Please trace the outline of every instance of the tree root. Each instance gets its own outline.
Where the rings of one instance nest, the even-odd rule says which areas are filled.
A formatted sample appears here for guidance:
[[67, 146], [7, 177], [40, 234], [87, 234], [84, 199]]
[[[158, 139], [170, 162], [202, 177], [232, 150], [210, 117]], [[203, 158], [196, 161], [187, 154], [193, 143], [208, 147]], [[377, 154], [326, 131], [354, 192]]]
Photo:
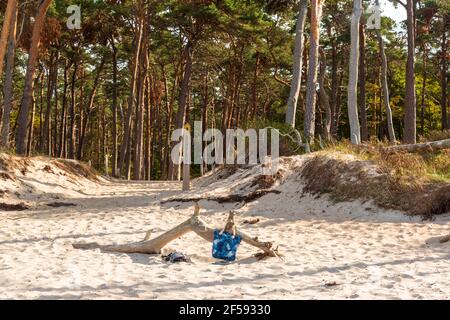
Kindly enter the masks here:
[[161, 204], [176, 202], [186, 203], [187, 202], [198, 202], [202, 200], [218, 202], [219, 203], [231, 203], [240, 202], [249, 203], [254, 201], [266, 195], [271, 193], [276, 194], [280, 194], [281, 192], [277, 190], [258, 190], [256, 191], [242, 195], [236, 194], [232, 194], [227, 196], [217, 197], [210, 197], [202, 198], [204, 197], [181, 198], [172, 198], [162, 201], [161, 200]]

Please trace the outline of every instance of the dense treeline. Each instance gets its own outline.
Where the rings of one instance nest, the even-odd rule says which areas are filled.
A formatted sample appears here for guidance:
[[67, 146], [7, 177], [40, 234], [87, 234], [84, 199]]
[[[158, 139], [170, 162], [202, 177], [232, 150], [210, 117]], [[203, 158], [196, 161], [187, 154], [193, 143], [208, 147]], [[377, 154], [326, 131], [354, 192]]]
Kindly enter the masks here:
[[[185, 0], [25, 1], [1, 0], [0, 72], [2, 76], [1, 125], [1, 147], [26, 155], [38, 154], [89, 161], [98, 169], [118, 177], [138, 179], [175, 179], [180, 175], [170, 160], [172, 130], [194, 121], [203, 121], [203, 128], [228, 128], [272, 125], [288, 131], [294, 126], [311, 145], [318, 140], [350, 139], [354, 143], [375, 139], [415, 143], [417, 135], [425, 135], [434, 130], [449, 129], [448, 92], [448, 38], [450, 7], [448, 0], [419, 1], [415, 0], [391, 1], [408, 14], [408, 20], [401, 24], [383, 16], [379, 30], [371, 28], [369, 9], [379, 1], [263, 0]], [[80, 3], [82, 12], [80, 29], [67, 28], [67, 7]]]

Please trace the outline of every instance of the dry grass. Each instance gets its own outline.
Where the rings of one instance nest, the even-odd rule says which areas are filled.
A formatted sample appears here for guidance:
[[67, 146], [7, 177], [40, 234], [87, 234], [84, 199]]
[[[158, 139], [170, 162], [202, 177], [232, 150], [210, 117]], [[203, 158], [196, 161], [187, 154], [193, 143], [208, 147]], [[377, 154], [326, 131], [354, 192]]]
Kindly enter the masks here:
[[433, 130], [424, 136], [420, 136], [419, 139], [420, 142], [424, 142], [435, 141], [450, 139], [450, 130], [443, 130], [445, 131], [439, 130]]
[[411, 215], [421, 215], [426, 217], [450, 211], [450, 179], [448, 171], [450, 167], [450, 158], [447, 150], [433, 154], [385, 153], [376, 148], [361, 150], [345, 144], [340, 144], [334, 148], [337, 152], [331, 149], [321, 152], [307, 163], [302, 174], [306, 182], [306, 191], [316, 194], [328, 193], [338, 201], [350, 201], [355, 199], [372, 200], [381, 207], [402, 210]]
[[28, 158], [11, 156], [6, 154], [0, 154], [0, 170], [10, 173], [12, 173], [16, 171], [20, 171], [25, 176], [28, 171], [28, 169], [31, 163], [29, 159]]
[[57, 160], [52, 160], [52, 164], [65, 172], [77, 177], [81, 176], [86, 178], [97, 183], [99, 174], [95, 170], [84, 163], [72, 160], [56, 159]]

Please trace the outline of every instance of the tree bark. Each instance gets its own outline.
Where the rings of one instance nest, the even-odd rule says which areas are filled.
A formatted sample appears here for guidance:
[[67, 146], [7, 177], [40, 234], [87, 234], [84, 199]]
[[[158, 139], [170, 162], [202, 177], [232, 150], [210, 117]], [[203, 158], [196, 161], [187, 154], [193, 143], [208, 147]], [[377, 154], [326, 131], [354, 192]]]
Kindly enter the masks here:
[[416, 31], [415, 22], [415, 0], [407, 0], [406, 6], [407, 12], [407, 25], [408, 51], [406, 71], [405, 117], [404, 124], [404, 142], [413, 144], [416, 143], [416, 103], [415, 80], [415, 29]]
[[308, 70], [306, 105], [306, 110], [304, 127], [306, 142], [310, 144], [314, 144], [315, 128], [315, 115], [316, 111], [317, 89], [318, 63], [319, 49], [319, 37], [320, 39], [319, 30], [323, 4], [322, 0], [311, 0], [311, 23], [310, 46], [310, 54]]
[[361, 144], [361, 131], [359, 121], [357, 102], [357, 84], [358, 76], [359, 54], [359, 32], [360, 20], [362, 12], [362, 0], [354, 0], [353, 5], [353, 9], [351, 25], [351, 48], [349, 64], [348, 102], [348, 112], [350, 128], [350, 135], [352, 144]]
[[441, 73], [441, 122], [443, 130], [450, 129], [449, 117], [448, 108], [448, 92], [447, 94], [448, 80], [447, 76], [448, 70], [448, 61], [447, 55], [448, 45], [447, 34], [449, 22], [448, 16], [445, 16], [443, 23], [443, 30], [441, 46], [441, 66], [442, 64]]
[[118, 149], [117, 124], [117, 108], [118, 86], [118, 82], [117, 84], [118, 76], [117, 48], [115, 44], [115, 39], [112, 37], [110, 41], [112, 49], [112, 68], [113, 78], [112, 101], [111, 109], [112, 115], [112, 176], [117, 178], [117, 171]]
[[94, 102], [99, 83], [100, 77], [106, 60], [107, 59], [103, 58], [100, 63], [96, 70], [96, 74], [93, 85], [92, 90], [89, 96], [88, 104], [85, 111], [85, 119], [82, 123], [79, 143], [78, 145], [77, 156], [78, 161], [83, 159], [83, 154], [85, 141], [86, 133], [90, 118], [92, 112], [94, 108]]
[[10, 28], [14, 28], [13, 21], [17, 19], [17, 0], [8, 0], [6, 10], [5, 12], [3, 25], [0, 37], [0, 75], [2, 75], [3, 71], [4, 59], [9, 36], [10, 36]]
[[301, 90], [301, 80], [303, 65], [304, 37], [304, 31], [305, 23], [307, 15], [307, 9], [308, 5], [306, 0], [301, 0], [300, 3], [299, 13], [297, 21], [296, 30], [295, 42], [293, 70], [292, 69], [293, 77], [291, 84], [290, 94], [287, 103], [286, 123], [295, 129], [296, 119], [296, 114], [298, 102], [299, 95]]
[[[130, 154], [128, 151], [130, 150], [131, 130], [131, 126], [132, 116], [134, 108], [134, 104], [136, 91], [136, 84], [138, 75], [139, 65], [139, 60], [143, 36], [144, 20], [142, 16], [139, 17], [137, 34], [135, 44], [135, 51], [133, 60], [132, 65], [132, 75], [130, 87], [130, 94], [128, 104], [128, 108], [126, 118], [124, 124], [124, 133], [123, 140], [121, 146], [119, 160], [119, 175], [123, 176], [125, 171], [126, 171], [128, 177], [128, 170], [124, 170], [125, 162], [129, 163], [127, 158]], [[129, 168], [129, 164], [125, 167]]]
[[378, 29], [377, 34], [379, 48], [382, 64], [381, 66], [382, 74], [381, 78], [382, 82], [384, 100], [384, 105], [386, 110], [387, 122], [389, 139], [392, 143], [396, 142], [396, 137], [393, 122], [392, 110], [390, 104], [390, 97], [388, 84], [387, 73], [388, 66], [387, 59], [384, 47], [384, 41], [379, 30]]
[[369, 138], [367, 121], [366, 104], [366, 65], [365, 50], [366, 42], [365, 25], [363, 21], [363, 17], [361, 16], [360, 24], [359, 37], [359, 78], [358, 82], [359, 90], [358, 102], [359, 110], [359, 116], [361, 127], [361, 141], [368, 141]]
[[25, 79], [24, 91], [18, 117], [18, 128], [16, 138], [16, 150], [17, 154], [22, 155], [26, 154], [26, 146], [27, 148], [26, 137], [30, 107], [32, 102], [32, 94], [34, 90], [34, 81], [36, 70], [36, 63], [38, 59], [39, 53], [40, 36], [45, 22], [45, 17], [52, 0], [43, 0], [40, 5], [33, 28], [31, 43]]
[[322, 49], [322, 59], [320, 68], [319, 83], [319, 94], [321, 105], [323, 106], [325, 113], [325, 122], [323, 128], [324, 138], [329, 141], [331, 138], [331, 131], [332, 115], [329, 97], [325, 87], [326, 63], [326, 57], [324, 52]]
[[12, 1], [14, 4], [14, 11], [12, 15], [10, 30], [9, 29], [8, 48], [6, 62], [5, 80], [4, 87], [4, 108], [2, 116], [1, 127], [1, 132], [0, 145], [7, 147], [9, 146], [10, 117], [13, 101], [13, 81], [15, 60], [16, 38], [17, 26], [18, 10], [17, 1]]
[[78, 62], [75, 62], [72, 75], [71, 82], [71, 100], [70, 104], [69, 115], [70, 121], [68, 131], [66, 136], [67, 140], [67, 155], [69, 159], [74, 159], [75, 153], [75, 148], [76, 138], [75, 134], [76, 120], [76, 115], [75, 111], [76, 105], [76, 84], [78, 68]]
[[[192, 74], [193, 52], [193, 46], [191, 40], [188, 40], [184, 52], [184, 56], [186, 61], [184, 74], [181, 86], [179, 101], [179, 107], [178, 112], [176, 118], [176, 129], [182, 129], [184, 126], [186, 121], [187, 103], [187, 99], [189, 91], [190, 82]], [[179, 165], [175, 165], [171, 158], [170, 162], [169, 179], [172, 180], [176, 179], [179, 173], [181, 168]], [[176, 142], [172, 142], [172, 147], [176, 145]]]

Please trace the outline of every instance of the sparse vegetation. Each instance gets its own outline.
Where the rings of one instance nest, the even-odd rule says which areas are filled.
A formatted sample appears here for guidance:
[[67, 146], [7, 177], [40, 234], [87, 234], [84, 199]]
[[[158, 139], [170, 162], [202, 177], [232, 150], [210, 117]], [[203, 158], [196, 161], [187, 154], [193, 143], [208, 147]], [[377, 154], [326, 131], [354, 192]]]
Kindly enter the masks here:
[[307, 163], [303, 171], [303, 176], [306, 180], [306, 191], [313, 193], [328, 193], [338, 201], [355, 200], [353, 199], [373, 200], [378, 206], [402, 210], [411, 215], [421, 215], [426, 217], [450, 211], [450, 163], [449, 150], [442, 150], [435, 153], [385, 153], [379, 148], [375, 147], [368, 149], [355, 148], [349, 144], [340, 143], [333, 149], [329, 149], [319, 153]]

